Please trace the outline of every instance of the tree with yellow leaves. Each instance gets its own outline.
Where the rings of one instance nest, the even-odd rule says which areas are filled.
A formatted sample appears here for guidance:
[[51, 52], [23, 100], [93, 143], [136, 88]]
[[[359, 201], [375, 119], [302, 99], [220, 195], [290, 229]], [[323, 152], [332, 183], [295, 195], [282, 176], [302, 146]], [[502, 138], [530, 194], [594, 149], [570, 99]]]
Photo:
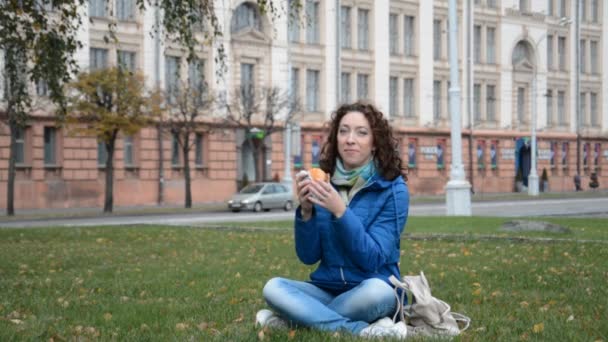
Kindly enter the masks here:
[[121, 68], [111, 68], [80, 74], [75, 81], [69, 84], [69, 106], [63, 119], [70, 131], [84, 135], [96, 137], [105, 147], [107, 153], [105, 181], [105, 193], [104, 212], [113, 212], [113, 160], [115, 149], [116, 139], [119, 133], [126, 135], [132, 135], [150, 122], [152, 116], [147, 113], [146, 107], [147, 103], [143, 77], [139, 74], [134, 74]]

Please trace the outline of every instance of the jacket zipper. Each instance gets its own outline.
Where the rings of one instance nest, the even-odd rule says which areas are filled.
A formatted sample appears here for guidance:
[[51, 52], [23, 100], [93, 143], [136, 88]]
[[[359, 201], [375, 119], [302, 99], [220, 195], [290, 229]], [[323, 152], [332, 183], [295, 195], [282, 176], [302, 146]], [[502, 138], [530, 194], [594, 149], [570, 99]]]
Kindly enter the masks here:
[[340, 269], [341, 277], [345, 285], [347, 285], [347, 282], [346, 282], [342, 266], [340, 266]]

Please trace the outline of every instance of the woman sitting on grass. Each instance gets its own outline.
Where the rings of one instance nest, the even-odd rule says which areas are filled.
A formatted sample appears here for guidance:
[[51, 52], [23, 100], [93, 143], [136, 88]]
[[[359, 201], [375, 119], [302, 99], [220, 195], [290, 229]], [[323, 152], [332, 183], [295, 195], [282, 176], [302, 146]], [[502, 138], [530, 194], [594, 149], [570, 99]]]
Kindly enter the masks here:
[[395, 324], [387, 317], [396, 311], [397, 302], [393, 288], [388, 279], [392, 274], [399, 279], [400, 237], [407, 219], [409, 199], [405, 175], [392, 131], [383, 114], [370, 104], [357, 103], [341, 106], [333, 115], [330, 124], [330, 134], [322, 150], [320, 165], [323, 170], [331, 175], [331, 183], [313, 180], [305, 176], [296, 176], [299, 205], [295, 215], [295, 236], [296, 254], [303, 263], [309, 265], [320, 262], [318, 267], [310, 276], [310, 281], [305, 282], [277, 277], [269, 280], [263, 290], [264, 297], [272, 310], [260, 310], [256, 317], [256, 324], [272, 327], [303, 326], [326, 331], [342, 331], [366, 337], [386, 336], [405, 338], [408, 330], [403, 322]]

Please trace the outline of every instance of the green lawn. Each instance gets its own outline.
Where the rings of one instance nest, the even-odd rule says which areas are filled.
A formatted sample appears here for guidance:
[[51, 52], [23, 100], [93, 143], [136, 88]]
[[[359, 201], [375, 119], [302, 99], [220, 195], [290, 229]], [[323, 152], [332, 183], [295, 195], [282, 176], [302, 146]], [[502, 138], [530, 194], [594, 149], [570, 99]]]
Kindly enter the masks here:
[[[253, 327], [254, 312], [265, 307], [260, 292], [266, 280], [277, 275], [305, 280], [312, 268], [301, 265], [294, 255], [292, 230], [284, 228], [288, 223], [269, 223], [262, 226], [280, 228], [268, 231], [215, 230], [195, 228], [158, 227], [116, 227], [29, 229], [0, 229], [0, 340], [145, 340], [248, 341], [260, 339], [260, 332]], [[414, 240], [405, 235], [402, 244], [402, 273], [425, 271], [435, 295], [451, 304], [453, 310], [467, 314], [473, 319], [472, 327], [459, 339], [464, 341], [513, 340], [577, 341], [606, 341], [608, 337], [608, 288], [608, 253], [606, 219], [558, 219], [573, 230], [573, 234], [542, 236], [565, 238], [572, 241], [549, 242], [476, 239], [477, 234], [498, 234], [496, 228], [505, 219], [467, 218], [411, 218], [406, 230], [416, 236], [432, 233], [451, 233], [466, 236], [466, 240]], [[299, 330], [295, 332], [263, 332], [263, 339], [274, 341], [292, 340], [315, 341], [329, 340], [329, 335], [313, 331]], [[355, 340], [347, 335], [331, 340]], [[599, 241], [582, 243], [577, 239], [593, 239]]]

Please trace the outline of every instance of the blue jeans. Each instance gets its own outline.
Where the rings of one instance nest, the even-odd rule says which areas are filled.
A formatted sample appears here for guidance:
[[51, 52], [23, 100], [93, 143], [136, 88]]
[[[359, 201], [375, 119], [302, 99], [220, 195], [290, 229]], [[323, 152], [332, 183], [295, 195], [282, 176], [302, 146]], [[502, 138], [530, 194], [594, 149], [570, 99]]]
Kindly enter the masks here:
[[368, 279], [362, 282], [354, 288], [336, 296], [310, 283], [277, 277], [268, 280], [263, 290], [264, 298], [277, 315], [293, 324], [304, 326], [327, 331], [346, 331], [356, 335], [371, 323], [383, 317], [390, 316], [395, 312], [397, 301], [392, 287], [382, 280], [374, 278]]

